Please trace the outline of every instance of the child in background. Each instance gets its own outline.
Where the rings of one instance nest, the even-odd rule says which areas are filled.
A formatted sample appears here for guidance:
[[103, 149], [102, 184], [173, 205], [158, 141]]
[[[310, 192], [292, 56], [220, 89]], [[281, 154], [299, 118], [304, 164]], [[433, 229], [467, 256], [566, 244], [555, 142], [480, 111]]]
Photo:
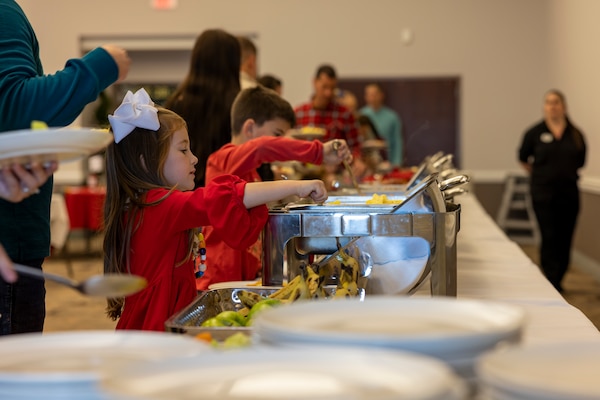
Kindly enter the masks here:
[[163, 331], [166, 319], [191, 303], [197, 295], [192, 257], [193, 235], [196, 227], [212, 225], [217, 233], [226, 232], [226, 243], [233, 248], [246, 248], [256, 240], [268, 216], [268, 210], [264, 204], [292, 195], [303, 197], [311, 196], [315, 201], [323, 201], [328, 197], [322, 181], [287, 181], [248, 183], [235, 176], [225, 175], [218, 177], [205, 187], [194, 190], [194, 171], [198, 160], [190, 150], [186, 122], [174, 112], [155, 106], [146, 92], [142, 89], [134, 94], [128, 92], [123, 102], [109, 119], [116, 140], [107, 148], [107, 194], [105, 208], [104, 271], [108, 273], [129, 273], [145, 277], [149, 284], [145, 289], [124, 299], [108, 299], [107, 314], [114, 319], [118, 318], [117, 329], [131, 329]]
[[[277, 161], [289, 161], [293, 160], [315, 164], [339, 165], [345, 158], [349, 162], [353, 160], [349, 148], [344, 140], [337, 140], [340, 144], [338, 151], [334, 150], [334, 140], [327, 142], [298, 140], [282, 136], [295, 125], [295, 114], [290, 104], [270, 89], [259, 86], [240, 91], [232, 106], [232, 137], [231, 141], [209, 157], [206, 170], [206, 182], [210, 182], [225, 174], [235, 175], [247, 181], [261, 181], [256, 169], [262, 164]], [[227, 243], [229, 232], [218, 232], [213, 228], [207, 227], [204, 231], [208, 261], [204, 275], [196, 281], [198, 290], [206, 290], [211, 283], [256, 279], [261, 268], [261, 250], [260, 240], [242, 250], [234, 248]]]

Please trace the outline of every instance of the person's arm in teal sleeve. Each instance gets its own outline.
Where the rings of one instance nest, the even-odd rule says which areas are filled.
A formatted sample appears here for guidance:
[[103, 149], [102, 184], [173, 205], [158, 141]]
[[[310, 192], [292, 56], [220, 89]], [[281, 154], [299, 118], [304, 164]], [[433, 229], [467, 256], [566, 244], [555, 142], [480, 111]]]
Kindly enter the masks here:
[[31, 74], [32, 69], [25, 65], [26, 59], [13, 57], [0, 61], [0, 90], [6, 94], [0, 97], [0, 130], [11, 130], [28, 128], [32, 120], [40, 120], [45, 122], [50, 126], [66, 126], [73, 122], [81, 112], [85, 105], [95, 100], [99, 93], [118, 78], [118, 67], [110, 55], [103, 48], [97, 48], [80, 59], [72, 59], [68, 61], [64, 69], [52, 75], [38, 76]]
[[10, 4], [2, 7], [0, 14], [0, 91], [0, 131], [29, 128], [31, 120], [42, 120], [50, 126], [64, 126], [73, 122], [81, 112], [85, 105], [95, 100], [100, 92], [118, 79], [120, 69], [112, 57], [105, 49], [97, 48], [81, 58], [68, 60], [65, 68], [51, 75], [44, 75], [39, 57], [38, 41], [28, 20], [19, 7]]

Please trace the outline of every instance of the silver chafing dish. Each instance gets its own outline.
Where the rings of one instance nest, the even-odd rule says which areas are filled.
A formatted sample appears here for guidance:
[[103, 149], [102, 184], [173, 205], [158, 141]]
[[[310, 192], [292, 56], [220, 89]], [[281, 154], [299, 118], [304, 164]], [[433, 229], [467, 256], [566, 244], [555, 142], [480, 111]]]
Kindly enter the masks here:
[[[240, 311], [244, 306], [238, 296], [238, 292], [242, 290], [258, 293], [262, 296], [267, 297], [277, 291], [280, 287], [263, 287], [247, 286], [245, 287], [212, 289], [201, 292], [194, 301], [174, 315], [169, 318], [165, 323], [165, 328], [167, 332], [183, 333], [194, 336], [201, 333], [210, 333], [211, 337], [219, 342], [234, 334], [239, 332], [250, 335], [252, 331], [252, 326], [243, 326], [203, 327], [202, 323], [224, 311]], [[335, 287], [325, 287], [325, 292], [329, 295], [335, 295]]]
[[[345, 190], [342, 195], [331, 195], [326, 205], [306, 204], [295, 203], [271, 208], [263, 234], [263, 286], [209, 290], [203, 292], [188, 306], [165, 322], [166, 330], [194, 335], [203, 332], [210, 332], [213, 338], [222, 340], [236, 332], [250, 333], [251, 327], [201, 327], [202, 322], [225, 310], [237, 310], [243, 307], [237, 295], [238, 291], [243, 289], [257, 292], [266, 296], [276, 291], [286, 279], [291, 280], [297, 275], [312, 255], [331, 255], [338, 251], [338, 244], [347, 245], [354, 241], [353, 250], [363, 251], [376, 261], [379, 252], [393, 253], [392, 257], [402, 258], [407, 252], [412, 256], [425, 254], [426, 266], [413, 289], [417, 289], [429, 275], [432, 295], [456, 296], [456, 240], [460, 225], [460, 206], [447, 201], [444, 195], [443, 185], [435, 180], [436, 184], [426, 185], [422, 193], [403, 204], [397, 213], [391, 213], [396, 204], [365, 204], [374, 193], [385, 194], [392, 200], [405, 200], [408, 190], [406, 185], [363, 185], [361, 195]], [[428, 158], [421, 167], [421, 171], [410, 185], [414, 187], [427, 180], [434, 171]], [[375, 279], [374, 274], [369, 278], [366, 293], [373, 289]], [[327, 286], [326, 290], [330, 295], [335, 293], [335, 287]], [[284, 264], [288, 264], [286, 273], [284, 277]], [[465, 183], [461, 178], [459, 184]]]
[[[456, 296], [456, 237], [460, 227], [460, 205], [446, 202], [438, 184], [427, 186], [422, 194], [407, 202], [395, 213], [391, 213], [395, 204], [366, 204], [367, 200], [372, 198], [372, 194], [341, 196], [331, 196], [325, 205], [305, 204], [294, 204], [270, 209], [268, 221], [263, 232], [263, 274], [262, 281], [264, 286], [281, 286], [286, 279], [290, 280], [300, 273], [302, 267], [310, 262], [311, 256], [334, 254], [338, 249], [338, 243], [344, 245], [358, 238], [372, 238], [371, 244], [377, 243], [376, 237], [396, 237], [396, 246], [403, 246], [405, 241], [416, 238], [422, 238], [428, 243], [430, 252], [425, 271], [414, 289], [429, 275], [432, 295]], [[404, 193], [387, 193], [390, 200], [405, 200]], [[287, 276], [284, 276], [284, 264], [287, 264]], [[376, 246], [370, 245], [370, 252]]]
[[244, 307], [239, 298], [237, 293], [241, 290], [245, 290], [257, 293], [265, 297], [275, 292], [279, 288], [267, 288], [246, 287], [242, 288], [231, 288], [202, 291], [194, 301], [176, 314], [170, 317], [165, 323], [165, 327], [167, 331], [194, 335], [205, 332], [209, 332], [214, 339], [220, 341], [237, 332], [242, 332], [250, 335], [251, 327], [202, 327], [201, 324], [206, 320], [215, 316], [221, 312], [226, 311], [238, 311]]

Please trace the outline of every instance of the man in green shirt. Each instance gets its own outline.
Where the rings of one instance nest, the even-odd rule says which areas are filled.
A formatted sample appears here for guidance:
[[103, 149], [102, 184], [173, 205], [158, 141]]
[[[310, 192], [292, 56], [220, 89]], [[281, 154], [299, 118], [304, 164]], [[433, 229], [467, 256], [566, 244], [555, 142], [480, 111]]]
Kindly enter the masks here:
[[380, 137], [386, 141], [388, 146], [388, 156], [390, 163], [396, 166], [401, 166], [403, 162], [403, 150], [402, 127], [401, 121], [397, 113], [384, 105], [385, 96], [383, 90], [380, 85], [374, 83], [365, 86], [365, 101], [367, 105], [359, 110], [359, 113], [368, 117], [374, 124]]

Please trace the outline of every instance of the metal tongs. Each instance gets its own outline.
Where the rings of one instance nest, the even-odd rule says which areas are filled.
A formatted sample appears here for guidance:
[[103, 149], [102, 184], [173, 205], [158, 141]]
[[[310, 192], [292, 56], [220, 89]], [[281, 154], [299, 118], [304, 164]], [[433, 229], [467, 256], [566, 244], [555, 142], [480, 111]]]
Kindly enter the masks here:
[[[358, 194], [361, 194], [361, 190], [354, 174], [349, 163], [344, 159], [343, 164], [346, 170], [349, 174], [352, 181], [352, 183]], [[334, 140], [333, 144], [333, 148], [336, 152], [339, 149], [340, 143], [338, 140]]]
[[406, 204], [412, 199], [423, 192], [431, 185], [434, 183], [437, 183], [437, 179], [438, 173], [436, 172], [431, 174], [424, 178], [416, 184], [411, 187], [404, 195], [405, 197], [402, 202], [395, 206], [393, 208], [390, 212], [390, 214], [396, 213], [402, 206]]

